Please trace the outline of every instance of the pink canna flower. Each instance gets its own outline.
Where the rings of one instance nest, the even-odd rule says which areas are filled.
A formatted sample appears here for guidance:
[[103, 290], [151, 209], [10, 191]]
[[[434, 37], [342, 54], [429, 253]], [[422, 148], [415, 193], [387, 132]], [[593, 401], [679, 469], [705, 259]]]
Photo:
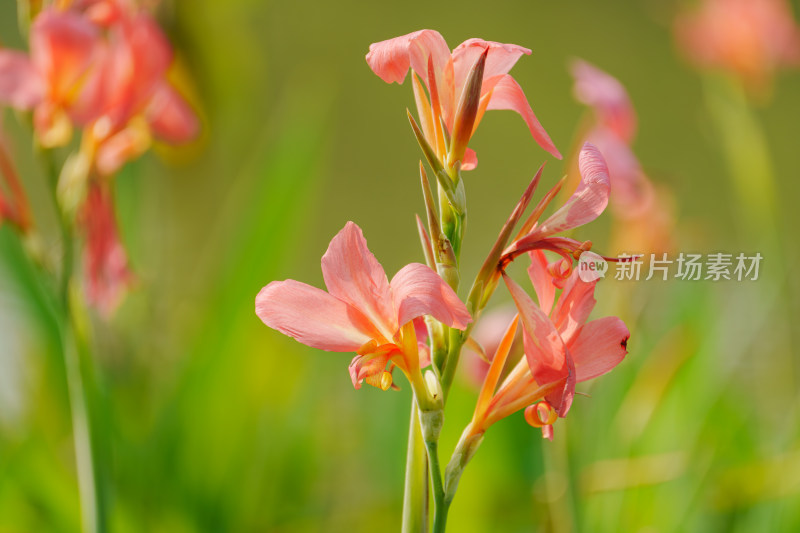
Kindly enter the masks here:
[[49, 8], [42, 11], [31, 26], [30, 56], [12, 50], [0, 50], [0, 102], [25, 110], [32, 109], [34, 113], [34, 126], [40, 142], [46, 147], [61, 146], [70, 140], [73, 121], [82, 124], [85, 116], [81, 107], [81, 98], [100, 55], [101, 49], [101, 37], [97, 28], [78, 13]]
[[757, 88], [767, 84], [776, 70], [783, 66], [797, 66], [800, 62], [800, 31], [794, 21], [789, 3], [784, 0], [703, 0], [695, 11], [682, 14], [676, 21], [675, 30], [678, 43], [692, 62], [703, 68], [720, 68], [731, 72]]
[[[521, 115], [537, 143], [557, 158], [562, 157], [533, 112], [521, 87], [508, 72], [522, 55], [532, 53], [529, 49], [511, 44], [504, 44], [478, 39], [470, 39], [461, 44], [451, 52], [443, 37], [435, 30], [421, 30], [403, 36], [372, 44], [366, 59], [372, 70], [387, 83], [402, 83], [411, 68], [415, 94], [422, 130], [427, 141], [434, 149], [439, 159], [450, 169], [460, 160], [462, 170], [474, 169], [478, 162], [474, 152], [466, 147], [466, 143], [474, 132], [486, 110], [501, 109], [513, 110]], [[457, 143], [459, 118], [469, 96], [465, 90], [472, 70], [485, 54], [480, 89], [480, 97], [475, 116], [465, 122], [469, 130], [463, 136], [462, 143]], [[454, 139], [450, 146], [445, 146], [448, 135]], [[422, 88], [420, 78], [427, 88], [428, 98]]]
[[333, 239], [322, 259], [322, 273], [328, 292], [293, 280], [275, 281], [263, 288], [256, 298], [256, 313], [266, 325], [296, 339], [303, 344], [322, 350], [357, 353], [349, 368], [354, 387], [359, 388], [362, 381], [386, 390], [392, 383], [391, 374], [386, 365], [396, 365], [407, 375], [412, 383], [421, 381], [420, 347], [418, 341], [419, 318], [428, 315], [448, 326], [463, 330], [471, 319], [466, 307], [448, 285], [430, 267], [415, 263], [404, 266], [389, 283], [383, 269], [369, 250], [360, 228], [351, 221]]
[[[504, 275], [505, 282], [519, 311], [500, 344], [484, 383], [474, 415], [465, 435], [481, 435], [495, 422], [525, 408], [525, 418], [532, 425], [543, 428], [543, 436], [552, 439], [552, 424], [557, 417], [565, 417], [570, 408], [577, 383], [592, 379], [608, 372], [624, 359], [630, 334], [624, 323], [615, 316], [587, 321], [596, 302], [593, 295], [597, 281], [585, 282], [573, 270], [558, 298], [547, 259], [541, 249], [529, 253], [532, 261], [528, 271], [538, 299], [537, 305], [518, 284]], [[514, 368], [495, 392], [500, 376], [499, 372], [507, 357], [518, 321], [522, 323], [525, 356]]]
[[87, 300], [105, 316], [110, 316], [117, 309], [133, 279], [125, 249], [120, 241], [116, 221], [112, 195], [108, 186], [94, 182], [90, 185], [80, 222], [84, 232], [86, 240], [83, 256], [83, 264], [86, 294]]
[[199, 133], [199, 120], [189, 105], [167, 80], [167, 73], [173, 60], [173, 53], [169, 43], [156, 23], [147, 13], [127, 13], [123, 12], [109, 30], [108, 42], [100, 67], [90, 90], [85, 93], [92, 119], [88, 129], [88, 149], [100, 175], [112, 175], [128, 161], [136, 158], [149, 148], [152, 136], [172, 144], [186, 143]]

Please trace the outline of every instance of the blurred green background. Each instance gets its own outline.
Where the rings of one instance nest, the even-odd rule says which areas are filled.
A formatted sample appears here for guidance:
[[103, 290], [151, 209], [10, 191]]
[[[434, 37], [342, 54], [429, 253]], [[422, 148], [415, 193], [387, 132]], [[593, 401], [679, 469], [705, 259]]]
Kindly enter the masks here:
[[[556, 145], [566, 154], [587, 111], [573, 99], [568, 61], [580, 56], [617, 77], [627, 88], [640, 117], [635, 150], [653, 181], [672, 190], [677, 207], [676, 250], [688, 252], [761, 252], [765, 257], [759, 282], [601, 282], [595, 316], [619, 314], [632, 330], [628, 357], [615, 371], [586, 387], [550, 444], [518, 414], [493, 426], [464, 476], [449, 516], [452, 531], [735, 532], [800, 530], [800, 442], [797, 350], [800, 295], [797, 276], [800, 181], [800, 72], [779, 74], [769, 103], [752, 110], [768, 147], [778, 197], [768, 210], [754, 211], [736, 191], [701, 76], [679, 57], [670, 31], [679, 2], [604, 0], [431, 3], [289, 2], [189, 0], [163, 3], [159, 16], [192, 78], [206, 125], [205, 139], [189, 151], [159, 151], [127, 166], [117, 180], [118, 217], [139, 283], [111, 322], [95, 322], [96, 352], [111, 435], [113, 530], [121, 532], [389, 531], [399, 529], [410, 391], [353, 390], [346, 370], [351, 356], [311, 350], [265, 327], [254, 314], [254, 296], [268, 281], [292, 277], [322, 287], [319, 260], [329, 241], [348, 219], [358, 223], [389, 276], [410, 261], [422, 261], [413, 216], [423, 210], [417, 175], [419, 152], [404, 114], [414, 103], [410, 86], [385, 85], [363, 61], [370, 43], [426, 27], [440, 30], [452, 48], [470, 36], [519, 44], [533, 49], [512, 71]], [[80, 524], [68, 398], [54, 332], [9, 227], [1, 228], [0, 241], [0, 532], [76, 532]], [[519, 117], [509, 112], [489, 112], [472, 142], [481, 164], [466, 176], [470, 220], [463, 252], [463, 272], [471, 279], [513, 205], [542, 161], [548, 160], [543, 182], [549, 188], [567, 169], [536, 146]], [[30, 130], [8, 110], [3, 123], [48, 246], [58, 243], [41, 170], [30, 149]], [[441, 448], [448, 456], [473, 410], [476, 392], [466, 379], [456, 380]], [[22, 47], [13, 1], [0, 4], [0, 35], [5, 46]], [[579, 233], [603, 252], [609, 225], [609, 213]]]

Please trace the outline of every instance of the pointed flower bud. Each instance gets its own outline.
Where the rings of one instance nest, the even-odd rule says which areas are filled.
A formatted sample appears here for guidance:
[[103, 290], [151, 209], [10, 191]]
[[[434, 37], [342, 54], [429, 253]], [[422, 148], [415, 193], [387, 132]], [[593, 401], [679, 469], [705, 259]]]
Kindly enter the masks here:
[[473, 128], [480, 104], [484, 70], [489, 49], [488, 46], [475, 62], [470, 72], [463, 90], [461, 96], [456, 113], [454, 126], [447, 163], [449, 168], [453, 168], [457, 161], [463, 161], [469, 141], [473, 132]]

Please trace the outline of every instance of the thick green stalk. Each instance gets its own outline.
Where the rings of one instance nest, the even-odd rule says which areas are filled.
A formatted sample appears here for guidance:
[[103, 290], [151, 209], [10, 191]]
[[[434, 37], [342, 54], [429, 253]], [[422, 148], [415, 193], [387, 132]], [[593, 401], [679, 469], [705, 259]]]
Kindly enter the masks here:
[[425, 444], [422, 435], [416, 398], [412, 397], [412, 402], [406, 466], [402, 529], [402, 533], [427, 533], [429, 511], [428, 468]]

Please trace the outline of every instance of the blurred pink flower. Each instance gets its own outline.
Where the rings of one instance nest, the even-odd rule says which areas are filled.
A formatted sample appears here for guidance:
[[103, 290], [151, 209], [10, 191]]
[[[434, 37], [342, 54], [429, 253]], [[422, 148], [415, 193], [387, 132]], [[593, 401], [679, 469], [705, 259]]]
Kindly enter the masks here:
[[637, 123], [637, 118], [628, 94], [623, 85], [615, 78], [583, 60], [574, 60], [571, 66], [572, 75], [575, 81], [574, 90], [575, 97], [594, 111], [595, 117], [595, 123], [608, 129], [626, 143], [631, 142], [636, 133]]
[[83, 12], [86, 17], [93, 22], [101, 26], [110, 26], [121, 21], [125, 17], [136, 11], [137, 7], [135, 0], [76, 0], [68, 4], [73, 8]]
[[[421, 30], [403, 36], [372, 44], [366, 59], [372, 70], [387, 83], [403, 83], [409, 68], [424, 81], [430, 97], [430, 103], [415, 79], [414, 91], [423, 132], [430, 145], [435, 149], [442, 162], [452, 167], [457, 161], [446, 161], [445, 137], [440, 126], [440, 118], [451, 135], [454, 130], [458, 106], [470, 72], [473, 66], [484, 52], [488, 53], [483, 74], [478, 111], [472, 129], [473, 134], [486, 110], [503, 109], [517, 111], [525, 121], [532, 135], [539, 145], [557, 158], [562, 157], [533, 112], [521, 87], [508, 72], [522, 55], [532, 53], [529, 49], [514, 44], [504, 44], [478, 39], [470, 39], [462, 43], [451, 52], [444, 38], [435, 30]], [[467, 149], [462, 162], [462, 170], [470, 170], [478, 164], [474, 151]]]
[[93, 119], [87, 129], [97, 169], [101, 175], [113, 175], [123, 164], [139, 156], [151, 146], [151, 135], [168, 143], [177, 144], [191, 141], [199, 132], [199, 120], [189, 105], [167, 80], [167, 72], [173, 60], [172, 48], [155, 21], [147, 13], [135, 12], [120, 17], [108, 31], [108, 41], [101, 64], [91, 86], [84, 94]]
[[797, 66], [800, 62], [800, 33], [792, 15], [789, 3], [784, 0], [704, 0], [696, 10], [682, 14], [676, 20], [675, 31], [678, 42], [690, 60], [701, 68], [721, 68], [732, 72], [750, 84], [759, 87], [767, 84], [777, 69], [783, 66]]
[[80, 108], [82, 96], [90, 78], [90, 72], [99, 59], [101, 47], [101, 37], [97, 28], [78, 13], [47, 8], [38, 15], [32, 25], [30, 40], [30, 56], [20, 52], [0, 49], [0, 101], [22, 110], [33, 109], [35, 130], [41, 143], [49, 147], [63, 145], [70, 139], [73, 121], [80, 123], [85, 119], [84, 111]]
[[670, 207], [664, 192], [657, 190], [644, 172], [631, 147], [636, 131], [637, 118], [628, 94], [623, 85], [613, 77], [585, 61], [577, 60], [572, 63], [572, 73], [575, 80], [574, 92], [577, 99], [591, 108], [594, 115], [594, 121], [583, 139], [596, 146], [602, 153], [608, 165], [611, 187], [611, 208], [618, 222], [616, 232], [625, 249], [643, 252], [669, 249], [673, 219]]
[[120, 241], [116, 221], [112, 195], [108, 186], [93, 182], [90, 186], [80, 220], [86, 239], [83, 255], [83, 262], [85, 285], [87, 300], [105, 316], [109, 316], [117, 309], [134, 277], [129, 268], [128, 259], [125, 249]]
[[364, 379], [370, 384], [385, 389], [392, 385], [391, 376], [386, 370], [386, 364], [394, 364], [407, 374], [419, 374], [420, 359], [415, 320], [427, 314], [452, 328], [463, 329], [472, 320], [465, 306], [449, 286], [430, 267], [415, 263], [404, 266], [389, 283], [383, 269], [369, 250], [360, 228], [350, 221], [332, 240], [322, 259], [323, 277], [329, 292], [293, 280], [275, 281], [264, 287], [256, 298], [256, 313], [266, 325], [296, 339], [303, 344], [323, 350], [357, 353], [349, 368], [354, 387], [358, 388]]

